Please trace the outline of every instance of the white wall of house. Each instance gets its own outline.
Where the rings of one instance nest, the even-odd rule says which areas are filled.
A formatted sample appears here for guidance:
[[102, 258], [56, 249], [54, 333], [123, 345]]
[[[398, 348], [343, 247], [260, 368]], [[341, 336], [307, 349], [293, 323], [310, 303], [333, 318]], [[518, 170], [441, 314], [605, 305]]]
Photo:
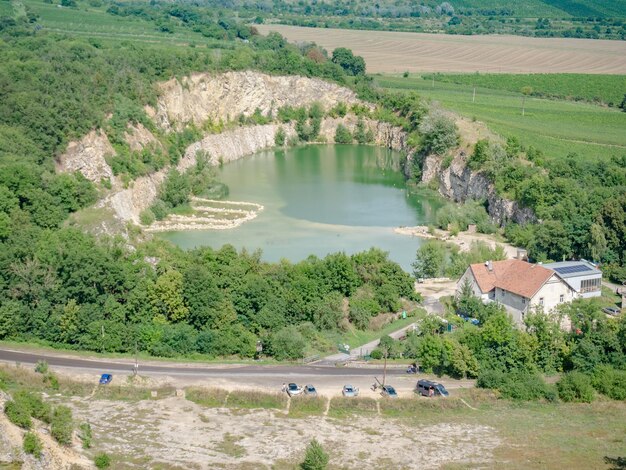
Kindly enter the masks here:
[[530, 302], [530, 307], [533, 308], [539, 306], [543, 307], [544, 312], [549, 312], [561, 303], [570, 302], [576, 298], [577, 296], [576, 292], [571, 289], [569, 285], [562, 280], [557, 275], [553, 275], [532, 298]]
[[495, 300], [503, 305], [506, 309], [513, 317], [514, 321], [521, 323], [525, 314], [533, 310], [537, 307], [541, 306], [544, 312], [548, 313], [561, 303], [570, 302], [576, 298], [577, 294], [562, 280], [554, 274], [539, 290], [531, 299], [526, 298], [522, 296], [505, 290], [498, 287], [495, 290]]
[[457, 284], [456, 295], [457, 297], [461, 295], [463, 287], [466, 281], [469, 280], [473, 293], [473, 295], [479, 298], [484, 302], [490, 300], [489, 293], [485, 293], [483, 294], [470, 268], [468, 268], [460, 279]]

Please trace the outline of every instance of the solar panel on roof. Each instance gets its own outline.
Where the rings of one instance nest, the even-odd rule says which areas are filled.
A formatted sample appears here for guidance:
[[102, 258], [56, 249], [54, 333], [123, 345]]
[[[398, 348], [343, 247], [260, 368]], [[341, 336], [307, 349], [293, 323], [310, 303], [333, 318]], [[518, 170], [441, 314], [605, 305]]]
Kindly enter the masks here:
[[592, 269], [585, 265], [573, 265], [575, 266], [571, 266], [557, 267], [553, 269], [558, 273], [563, 275], [577, 273], [581, 272], [592, 271]]

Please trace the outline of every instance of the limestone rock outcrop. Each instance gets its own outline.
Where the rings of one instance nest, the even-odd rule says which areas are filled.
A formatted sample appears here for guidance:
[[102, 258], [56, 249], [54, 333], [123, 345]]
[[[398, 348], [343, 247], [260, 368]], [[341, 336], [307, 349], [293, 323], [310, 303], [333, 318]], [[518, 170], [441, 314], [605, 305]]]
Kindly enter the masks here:
[[100, 130], [93, 130], [78, 141], [70, 142], [64, 154], [57, 160], [56, 165], [57, 171], [71, 173], [78, 171], [91, 181], [97, 183], [105, 179], [110, 179], [113, 175], [112, 170], [106, 161], [106, 157], [115, 155], [115, 151], [109, 141], [105, 133]]
[[494, 221], [501, 225], [510, 221], [522, 224], [536, 221], [536, 217], [531, 209], [520, 206], [516, 201], [508, 200], [497, 195], [494, 185], [482, 172], [472, 171], [466, 164], [466, 159], [464, 153], [458, 153], [447, 168], [442, 168], [442, 157], [431, 155], [424, 159], [422, 169], [422, 182], [428, 183], [434, 180], [439, 183], [439, 193], [445, 197], [456, 202], [464, 202], [470, 199], [487, 200], [487, 211]]
[[154, 115], [154, 119], [157, 125], [166, 130], [179, 130], [189, 123], [199, 125], [210, 119], [216, 122], [220, 120], [227, 122], [235, 119], [240, 115], [251, 116], [258, 108], [264, 116], [283, 106], [290, 106], [294, 107], [307, 106], [314, 102], [319, 102], [326, 110], [341, 102], [349, 104], [360, 102], [352, 90], [320, 79], [297, 76], [274, 76], [252, 71], [243, 72], [229, 72], [217, 75], [205, 73], [192, 75], [179, 80], [174, 78], [160, 85], [160, 95]]

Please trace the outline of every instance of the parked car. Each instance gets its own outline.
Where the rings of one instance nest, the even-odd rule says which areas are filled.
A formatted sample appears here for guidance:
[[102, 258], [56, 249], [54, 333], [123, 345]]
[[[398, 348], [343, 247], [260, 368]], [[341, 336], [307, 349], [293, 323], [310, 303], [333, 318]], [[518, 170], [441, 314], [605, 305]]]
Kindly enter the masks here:
[[286, 392], [287, 392], [289, 396], [299, 395], [303, 392], [303, 388], [294, 383], [289, 383]]
[[602, 309], [603, 312], [610, 315], [615, 316], [619, 315], [621, 313], [621, 309], [617, 307], [606, 307]]
[[351, 385], [344, 385], [343, 389], [342, 390], [342, 395], [345, 397], [357, 397], [359, 392], [358, 388], [354, 387]]
[[420, 395], [430, 397], [439, 396], [446, 397], [450, 395], [443, 385], [438, 383], [423, 379], [422, 379], [417, 382], [415, 391]]
[[110, 383], [112, 379], [112, 375], [110, 374], [102, 374], [99, 381], [99, 384], [104, 385], [108, 384]]
[[310, 384], [306, 384], [304, 388], [304, 394], [310, 396], [317, 396], [317, 392], [314, 386]]
[[470, 316], [465, 312], [461, 310], [457, 310], [456, 313], [460, 318], [471, 323], [475, 325], [479, 325], [480, 323], [481, 322], [477, 319]]
[[392, 398], [398, 398], [398, 395], [394, 387], [393, 387], [389, 385], [383, 385], [381, 393], [383, 397]]

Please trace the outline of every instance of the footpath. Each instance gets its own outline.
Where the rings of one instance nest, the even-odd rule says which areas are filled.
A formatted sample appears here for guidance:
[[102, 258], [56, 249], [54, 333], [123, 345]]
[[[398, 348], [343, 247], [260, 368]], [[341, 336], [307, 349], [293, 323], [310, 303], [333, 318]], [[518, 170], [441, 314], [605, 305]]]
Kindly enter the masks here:
[[[338, 363], [343, 363], [357, 360], [362, 357], [370, 355], [373, 350], [378, 346], [380, 339], [376, 339], [360, 346], [355, 347], [348, 353], [339, 352], [325, 357], [313, 363], [318, 366], [334, 366]], [[424, 298], [422, 306], [430, 315], [438, 315], [444, 312], [443, 306], [437, 298], [429, 296]], [[407, 332], [415, 327], [417, 323], [412, 323], [389, 334], [393, 339], [399, 339], [405, 336]]]

